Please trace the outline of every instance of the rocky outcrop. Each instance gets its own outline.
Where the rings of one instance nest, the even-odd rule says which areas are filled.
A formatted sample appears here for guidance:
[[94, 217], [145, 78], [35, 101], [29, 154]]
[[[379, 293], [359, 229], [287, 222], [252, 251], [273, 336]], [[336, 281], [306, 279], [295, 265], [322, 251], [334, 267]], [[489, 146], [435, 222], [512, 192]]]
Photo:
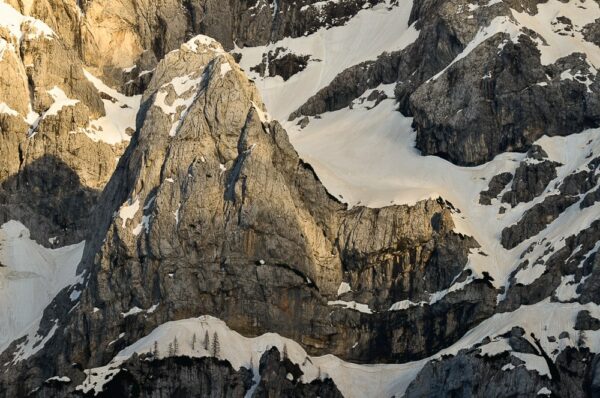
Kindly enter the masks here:
[[85, 393], [75, 390], [75, 381], [68, 378], [57, 378], [47, 380], [40, 389], [28, 396], [35, 397], [148, 397], [171, 396], [200, 397], [243, 397], [253, 384], [251, 371], [242, 367], [237, 371], [232, 368], [229, 362], [209, 357], [200, 358], [176, 357], [157, 359], [135, 356], [120, 366], [118, 371], [102, 388], [98, 393], [91, 392]]
[[[449, 396], [462, 397], [484, 396], [489, 397], [499, 397], [514, 396], [518, 397], [539, 396], [563, 396], [584, 397], [593, 396], [598, 386], [589, 384], [590, 380], [589, 374], [598, 367], [593, 365], [598, 359], [586, 349], [568, 348], [557, 357], [552, 376], [539, 374], [536, 370], [528, 369], [521, 360], [507, 352], [492, 356], [478, 355], [478, 349], [465, 350], [443, 360], [433, 361], [427, 364], [407, 389], [405, 397], [445, 397]], [[516, 353], [521, 351], [517, 348], [513, 347]], [[533, 346], [527, 345], [534, 350]]]
[[375, 88], [382, 84], [389, 84], [394, 83], [398, 80], [400, 56], [399, 52], [383, 53], [374, 61], [368, 61], [347, 69], [335, 77], [333, 81], [314, 95], [303, 105], [289, 116], [289, 120], [293, 120], [302, 116], [313, 116], [328, 112], [335, 111], [351, 105], [352, 101], [361, 96], [366, 90]]
[[556, 168], [561, 165], [558, 162], [544, 161], [543, 162], [535, 163], [522, 162], [516, 170], [511, 189], [503, 195], [501, 201], [504, 203], [508, 203], [513, 207], [520, 203], [529, 202], [543, 193], [550, 182], [556, 178]]
[[[594, 221], [589, 227], [585, 228], [577, 234], [567, 237], [564, 241], [564, 246], [556, 248], [548, 243], [543, 244], [545, 249], [540, 258], [533, 258], [531, 262], [527, 260], [518, 266], [511, 275], [509, 287], [506, 296], [499, 306], [498, 311], [512, 311], [523, 305], [531, 305], [548, 298], [554, 301], [587, 303], [591, 302], [600, 303], [600, 298], [595, 290], [598, 286], [597, 265], [599, 258], [595, 251], [597, 243], [600, 239], [600, 221]], [[519, 272], [526, 272], [533, 267], [543, 267], [544, 271], [539, 277], [532, 282], [525, 284], [519, 283], [518, 276]], [[568, 293], [569, 288], [573, 288], [572, 293]]]
[[285, 357], [281, 358], [279, 351], [275, 347], [264, 353], [260, 361], [259, 373], [261, 377], [259, 383], [254, 392], [253, 397], [259, 398], [276, 397], [308, 397], [339, 398], [343, 397], [331, 379], [327, 377], [323, 380], [319, 378], [309, 383], [304, 383], [299, 380], [303, 375], [303, 373], [298, 365], [293, 363]]
[[242, 397], [249, 396], [258, 398], [283, 396], [292, 397], [342, 397], [335, 384], [330, 378], [324, 376], [306, 384], [300, 380], [303, 373], [298, 366], [285, 357], [281, 358], [279, 351], [275, 347], [262, 354], [258, 371], [258, 384], [254, 379], [253, 370], [242, 367], [238, 370], [234, 369], [228, 361], [209, 357], [197, 357], [176, 356], [159, 359], [150, 354], [135, 356], [114, 368], [115, 372], [111, 374], [101, 387], [97, 385], [97, 390], [85, 391], [75, 387], [78, 381], [65, 377], [53, 377], [45, 381], [41, 387], [27, 396], [34, 397], [150, 397], [171, 396], [194, 397]]
[[[528, 209], [517, 223], [506, 228], [502, 232], [502, 243], [505, 248], [511, 249], [527, 239], [536, 235], [552, 222], [569, 207], [578, 202], [581, 210], [595, 204], [596, 187], [598, 183], [598, 176], [596, 171], [600, 165], [599, 158], [593, 158], [581, 170], [575, 171], [556, 183], [558, 194], [549, 195], [541, 202]], [[546, 160], [540, 163], [536, 162], [532, 163], [522, 162], [516, 172], [516, 176], [512, 186], [512, 190], [504, 194], [502, 198], [502, 202], [510, 202], [513, 206], [518, 203], [530, 201], [545, 191], [548, 183], [556, 178], [556, 168], [560, 164]]]
[[486, 205], [491, 205], [491, 201], [497, 198], [498, 196], [513, 179], [513, 174], [505, 172], [495, 176], [491, 179], [487, 190], [480, 193], [479, 204]]
[[[445, 73], [421, 87], [411, 97], [411, 108], [418, 134], [417, 145], [425, 154], [436, 154], [461, 165], [474, 165], [490, 160], [499, 153], [513, 150], [524, 151], [544, 133], [565, 135], [579, 132], [586, 128], [596, 127], [598, 116], [596, 90], [588, 91], [586, 84], [572, 80], [562, 80], [559, 75], [560, 67], [541, 67], [535, 43], [526, 36], [521, 36], [518, 43], [509, 42], [503, 48], [499, 58], [494, 50], [507, 38], [499, 35], [486, 41], [461, 62], [453, 64]], [[576, 68], [585, 68], [585, 60], [572, 56], [568, 61]], [[572, 115], [566, 120], [557, 116], [564, 111]], [[455, 86], [452, 79], [458, 78], [464, 83]], [[557, 76], [543, 85], [535, 84], [548, 81], [546, 76]], [[516, 59], [520, 60], [518, 66], [512, 62]]]
[[264, 54], [262, 62], [251, 69], [251, 70], [257, 72], [261, 77], [267, 75], [272, 77], [277, 76], [281, 76], [285, 82], [287, 80], [292, 76], [300, 72], [305, 69], [310, 59], [310, 55], [300, 55], [289, 52], [283, 47], [277, 47], [274, 51], [270, 51], [266, 54]]
[[501, 242], [506, 249], [512, 249], [529, 238], [536, 235], [557, 218], [562, 212], [579, 200], [577, 198], [558, 195], [550, 195], [544, 199], [544, 201], [535, 205], [530, 209], [526, 211], [520, 221], [506, 228], [502, 231]]
[[[410, 112], [414, 115], [417, 132], [417, 147], [427, 154], [436, 154], [462, 165], [480, 164], [491, 159], [501, 152], [513, 150], [524, 151], [541, 135], [571, 134], [598, 125], [598, 90], [591, 88], [596, 84], [594, 74], [590, 74], [585, 54], [574, 54], [558, 60], [553, 65], [542, 65], [537, 44], [537, 33], [525, 27], [518, 27], [520, 33], [517, 40], [510, 39], [505, 33], [491, 31], [478, 33], [487, 40], [479, 42], [475, 37], [476, 31], [463, 27], [459, 29], [467, 34], [458, 37], [464, 52], [445, 68], [443, 72], [425, 82], [410, 95]], [[508, 6], [518, 9], [515, 4], [502, 3], [472, 11], [473, 18], [485, 26], [490, 25], [490, 16], [512, 15]], [[525, 12], [535, 15], [538, 2], [534, 2]], [[470, 13], [464, 10], [456, 12], [454, 24], [464, 15]], [[581, 76], [580, 80], [564, 78], [565, 73]], [[469, 27], [469, 22], [463, 19], [459, 22]], [[569, 114], [568, 118], [562, 118], [560, 114]], [[477, 46], [467, 46], [475, 42]]]
[[600, 330], [600, 320], [595, 318], [591, 316], [589, 311], [585, 310], [581, 310], [577, 315], [576, 323], [574, 328], [577, 330], [594, 330], [592, 331]]
[[[454, 225], [449, 212], [439, 213], [435, 212], [440, 203], [425, 202], [419, 204], [414, 208], [385, 208], [380, 210], [362, 209], [353, 209], [341, 226], [339, 243], [342, 260], [349, 284], [354, 289], [352, 293], [344, 295], [344, 299], [368, 303], [376, 309], [386, 310], [393, 303], [404, 300], [410, 300], [414, 302], [428, 301], [430, 293], [441, 291], [450, 287], [454, 281], [458, 280], [468, 259], [469, 250], [479, 245], [472, 239], [452, 232]], [[406, 221], [413, 219], [415, 213], [428, 222], [420, 225]], [[396, 242], [389, 241], [386, 236], [402, 236], [406, 238]], [[397, 226], [391, 229], [380, 229], [378, 225]]]

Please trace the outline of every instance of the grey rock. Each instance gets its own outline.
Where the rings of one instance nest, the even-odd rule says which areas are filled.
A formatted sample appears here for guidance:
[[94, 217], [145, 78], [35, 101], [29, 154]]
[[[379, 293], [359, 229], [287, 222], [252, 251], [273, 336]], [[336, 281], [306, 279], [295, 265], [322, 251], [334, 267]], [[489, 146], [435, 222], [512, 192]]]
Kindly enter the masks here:
[[576, 322], [574, 328], [576, 330], [591, 330], [593, 331], [600, 330], [600, 320], [591, 316], [590, 312], [586, 310], [581, 310], [577, 315]]
[[600, 19], [597, 19], [597, 20], [590, 24], [586, 25], [582, 31], [586, 40], [596, 44], [596, 45], [600, 46]]
[[399, 60], [400, 54], [397, 52], [381, 54], [375, 61], [368, 61], [349, 68], [345, 70], [334, 78], [330, 84], [320, 90], [289, 116], [290, 121], [302, 116], [314, 116], [326, 112], [338, 110], [351, 105], [352, 101], [357, 98], [367, 90], [376, 88], [381, 84], [390, 84], [397, 81], [399, 72]]
[[600, 187], [597, 188], [597, 189], [591, 192], [588, 192], [582, 200], [580, 204], [580, 208], [583, 209], [590, 207], [595, 203], [599, 201], [600, 201]]
[[[529, 371], [523, 366], [518, 366], [520, 361], [506, 353], [490, 357], [477, 356], [477, 349], [463, 350], [456, 355], [429, 362], [421, 371], [407, 389], [405, 397], [482, 397], [526, 397], [535, 396], [543, 388], [547, 388], [556, 396], [587, 397], [596, 386], [588, 381], [590, 372], [597, 375], [597, 358], [586, 349], [566, 348], [549, 367], [553, 371], [552, 378], [541, 376], [536, 371]], [[511, 369], [503, 370], [504, 365], [513, 364]]]
[[501, 235], [501, 244], [507, 249], [512, 249], [522, 242], [531, 237], [536, 235], [559, 216], [563, 211], [574, 203], [578, 202], [578, 198], [571, 197], [567, 197], [560, 195], [550, 195], [544, 199], [544, 201], [535, 205], [530, 209], [526, 211], [520, 221], [513, 225], [504, 229]]
[[[253, 384], [251, 371], [245, 368], [235, 371], [229, 362], [209, 357], [200, 358], [176, 357], [157, 359], [135, 356], [118, 366], [121, 370], [105, 384], [101, 392], [94, 396], [99, 397], [134, 397], [154, 398], [166, 396], [226, 398], [227, 397], [243, 397]], [[54, 382], [45, 382], [41, 389], [29, 396], [36, 397], [72, 397], [91, 396], [74, 390], [74, 382], [68, 383]]]
[[[2, 381], [0, 391], [14, 394], [17, 388], [34, 388], [50, 376], [70, 372], [72, 362], [88, 368], [106, 363], [124, 346], [132, 343], [166, 321], [212, 314], [226, 321], [230, 327], [249, 336], [274, 331], [300, 342], [311, 355], [329, 353], [360, 361], [388, 361], [422, 358], [453, 343], [470, 328], [493, 313], [497, 292], [486, 279], [476, 280], [431, 306], [419, 306], [406, 311], [386, 311], [397, 299], [429, 297], [425, 290], [447, 289], [456, 277], [460, 281], [470, 248], [478, 246], [473, 239], [454, 233], [450, 205], [442, 200], [427, 200], [412, 206], [395, 206], [379, 209], [357, 207], [350, 210], [330, 196], [307, 164], [301, 162], [280, 125], [261, 118], [263, 106], [257, 91], [232, 58], [216, 43], [205, 45], [197, 42], [198, 49], [186, 44], [160, 62], [145, 93], [138, 119], [139, 129], [100, 198], [93, 220], [80, 270], [89, 274], [78, 305], [70, 311], [51, 304], [41, 324], [50, 325], [53, 319], [60, 319], [61, 329], [37, 356], [9, 373], [20, 380], [19, 387]], [[378, 313], [370, 314], [326, 305], [337, 298], [338, 287], [345, 278], [355, 285], [355, 294]], [[178, 99], [192, 98], [188, 109], [178, 108], [174, 120], [161, 110], [162, 101], [171, 104], [179, 96], [168, 83], [182, 75], [195, 80], [198, 86]], [[160, 302], [153, 314], [125, 320], [121, 314], [134, 306], [147, 308]], [[139, 204], [132, 219], [121, 219], [120, 208]], [[8, 361], [15, 344], [1, 356]], [[118, 344], [106, 344], [125, 332]], [[223, 64], [228, 63], [232, 70], [221, 74]], [[58, 297], [68, 297], [67, 290]]]
[[487, 190], [480, 193], [479, 203], [483, 205], [491, 205], [491, 200], [497, 198], [498, 196], [513, 179], [513, 174], [505, 172], [495, 176], [491, 179]]
[[[464, 59], [454, 64], [438, 78], [423, 85], [410, 97], [411, 112], [418, 132], [417, 146], [425, 154], [435, 154], [462, 165], [472, 165], [484, 163], [503, 151], [524, 151], [543, 134], [572, 134], [597, 124], [600, 110], [594, 89], [590, 94], [585, 85], [576, 81], [562, 81], [557, 75], [559, 70], [569, 67], [586, 69], [585, 59], [574, 55], [565, 60], [563, 65], [545, 68], [540, 64], [538, 52], [533, 41], [526, 36], [521, 36], [518, 43], [508, 43], [498, 57], [495, 49], [505, 39], [501, 33], [485, 42]], [[535, 83], [548, 81], [546, 75], [555, 76], [545, 87]], [[568, 112], [569, 118], [562, 117], [563, 112]], [[453, 84], [459, 79], [463, 84]]]
[[298, 365], [293, 363], [284, 356], [282, 359], [277, 347], [273, 347], [262, 355], [260, 362], [259, 372], [261, 377], [258, 385], [252, 396], [257, 398], [280, 397], [307, 397], [342, 398], [343, 396], [337, 388], [331, 378], [323, 375], [324, 379], [317, 379], [310, 383], [303, 383], [300, 379], [303, 375], [303, 373]]
[[579, 297], [571, 300], [583, 303], [592, 302], [596, 303], [600, 302], [600, 297], [595, 289], [599, 286], [598, 274], [598, 257], [595, 252], [595, 247], [600, 238], [600, 222], [594, 221], [589, 227], [585, 228], [575, 235], [567, 237], [562, 248], [554, 253], [554, 247], [550, 246], [543, 254], [548, 256], [547, 260], [537, 259], [534, 263], [541, 264], [545, 267], [544, 273], [529, 285], [518, 284], [514, 278], [515, 274], [525, 266], [529, 266], [528, 262], [523, 263], [511, 274], [509, 287], [504, 300], [498, 305], [498, 311], [513, 311], [521, 305], [528, 305], [537, 303], [549, 297], [555, 301], [559, 300], [554, 293], [562, 282], [562, 278], [566, 276], [572, 276], [574, 284], [583, 283], [578, 289]]
[[521, 163], [515, 172], [515, 176], [510, 190], [503, 195], [501, 199], [503, 203], [508, 203], [513, 207], [520, 203], [529, 202], [544, 192], [549, 183], [557, 177], [556, 168], [561, 165], [557, 162], [547, 161], [543, 161], [538, 163], [521, 162]]
[[272, 77], [277, 76], [281, 76], [285, 82], [292, 76], [300, 72], [305, 69], [311, 57], [307, 55], [302, 55], [286, 52], [286, 49], [282, 47], [277, 47], [274, 51], [270, 51], [266, 54], [264, 54], [262, 62], [254, 67], [250, 68], [252, 71], [256, 71], [259, 75]]

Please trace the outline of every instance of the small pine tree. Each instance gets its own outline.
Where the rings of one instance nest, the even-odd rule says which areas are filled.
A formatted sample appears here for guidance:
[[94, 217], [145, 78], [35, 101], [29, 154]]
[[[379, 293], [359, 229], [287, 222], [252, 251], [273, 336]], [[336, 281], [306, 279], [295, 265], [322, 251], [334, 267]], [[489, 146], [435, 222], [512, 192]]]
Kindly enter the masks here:
[[159, 356], [159, 352], [158, 345], [157, 341], [154, 341], [153, 349], [152, 353], [154, 358], [158, 358]]
[[205, 334], [204, 340], [203, 344], [204, 350], [208, 351], [210, 343], [210, 341], [208, 331], [206, 331]]
[[179, 354], [179, 344], [177, 338], [175, 337], [173, 341], [173, 355], [175, 356]]
[[317, 377], [320, 381], [321, 377], [321, 369], [322, 368], [318, 367], [318, 373]]
[[169, 343], [168, 348], [168, 353], [169, 357], [170, 357], [174, 356], [174, 352], [173, 345], [172, 343]]
[[283, 349], [283, 357], [284, 359], [288, 359], [288, 355], [287, 346], [288, 345], [284, 344]]
[[578, 334], [578, 339], [577, 343], [578, 347], [582, 347], [586, 345], [586, 340], [587, 340], [585, 332], [586, 331], [580, 330]]
[[193, 335], [192, 342], [191, 346], [192, 350], [195, 350], [196, 338], [196, 334], [194, 333]]
[[217, 357], [219, 356], [220, 349], [220, 345], [219, 341], [218, 334], [215, 332], [213, 336], [212, 351], [212, 356]]

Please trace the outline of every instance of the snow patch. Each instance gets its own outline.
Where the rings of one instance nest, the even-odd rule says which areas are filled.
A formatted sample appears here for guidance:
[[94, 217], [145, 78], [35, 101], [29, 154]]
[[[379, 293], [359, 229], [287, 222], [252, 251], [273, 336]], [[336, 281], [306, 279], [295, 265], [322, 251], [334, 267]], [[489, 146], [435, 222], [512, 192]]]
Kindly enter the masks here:
[[[157, 93], [153, 105], [163, 110], [161, 111], [170, 117], [172, 124], [169, 132], [169, 136], [174, 137], [177, 133], [189, 109], [199, 94], [199, 89], [204, 76], [203, 70], [195, 73], [174, 78], [171, 82], [164, 84]], [[168, 99], [174, 91], [177, 97], [170, 101]]]
[[229, 62], [223, 62], [220, 66], [220, 73], [221, 77], [225, 77], [225, 76], [228, 72], [232, 71], [232, 68]]
[[[21, 345], [17, 355], [20, 360], [42, 348], [50, 333], [46, 336], [38, 336], [37, 332], [43, 311], [63, 288], [80, 282], [75, 272], [82, 257], [85, 242], [74, 245], [53, 249], [45, 248], [30, 238], [29, 230], [18, 221], [10, 221], [0, 226], [0, 265], [0, 303], [0, 323], [2, 330], [0, 337], [0, 353], [14, 340], [27, 334], [27, 342]], [[34, 348], [36, 341], [41, 343]]]
[[1, 104], [0, 102], [0, 113], [5, 114], [7, 114], [13, 116], [18, 116], [19, 114], [19, 113], [11, 108], [6, 103], [2, 102]]
[[538, 391], [537, 394], [538, 395], [550, 395], [553, 393], [546, 387], [544, 387]]
[[348, 292], [351, 292], [351, 288], [348, 282], [342, 282], [339, 287], [337, 293], [338, 296], [340, 296]]
[[92, 140], [96, 142], [100, 141], [112, 145], [130, 141], [131, 137], [128, 133], [136, 130], [136, 117], [139, 109], [142, 96], [140, 95], [128, 97], [109, 87], [99, 79], [84, 69], [84, 75], [94, 86], [98, 91], [111, 97], [114, 101], [107, 99], [103, 99], [106, 115], [96, 120], [91, 120], [85, 132]]
[[72, 380], [68, 377], [66, 376], [58, 377], [60, 376], [55, 376], [50, 378], [49, 378], [44, 382], [58, 381], [56, 382], [66, 383], [70, 383], [71, 381]]
[[[197, 35], [191, 39], [186, 42], [182, 47], [182, 48], [199, 54], [200, 46], [209, 47], [211, 51], [219, 53], [225, 53], [220, 43], [214, 39], [205, 35]], [[207, 52], [206, 48], [203, 52]]]
[[55, 87], [47, 91], [54, 101], [50, 108], [43, 114], [43, 117], [50, 116], [57, 116], [61, 109], [65, 107], [73, 106], [80, 102], [79, 100], [69, 99], [63, 90], [56, 86]]
[[138, 197], [132, 204], [130, 199], [126, 203], [122, 205], [119, 211], [119, 216], [122, 220], [122, 228], [124, 229], [128, 220], [133, 219], [137, 213], [140, 207], [140, 201]]
[[135, 306], [132, 308], [125, 313], [121, 313], [121, 316], [125, 318], [126, 317], [138, 314], [139, 313], [144, 311], [140, 308], [136, 306]]
[[358, 311], [363, 313], [372, 314], [372, 310], [369, 308], [368, 304], [363, 304], [352, 301], [334, 300], [336, 301], [328, 301], [328, 305], [331, 306], [341, 306], [347, 309], [350, 309]]
[[388, 311], [396, 311], [405, 310], [411, 307], [416, 306], [422, 306], [430, 303], [422, 301], [418, 303], [413, 302], [409, 300], [402, 300], [391, 305], [391, 306]]
[[46, 24], [42, 21], [33, 17], [25, 16], [8, 4], [4, 0], [0, 2], [0, 26], [5, 28], [19, 43], [24, 36], [27, 38], [38, 38], [42, 37], [47, 38], [51, 38], [56, 35], [53, 30]]

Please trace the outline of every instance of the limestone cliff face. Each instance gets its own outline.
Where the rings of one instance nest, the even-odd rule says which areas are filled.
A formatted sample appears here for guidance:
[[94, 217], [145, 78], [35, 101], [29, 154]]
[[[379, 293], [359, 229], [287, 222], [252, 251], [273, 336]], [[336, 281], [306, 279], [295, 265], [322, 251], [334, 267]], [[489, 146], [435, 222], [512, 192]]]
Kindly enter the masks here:
[[116, 164], [116, 159], [123, 151], [123, 145], [108, 145], [102, 142], [95, 142], [82, 132], [91, 122], [107, 115], [101, 94], [84, 75], [83, 65], [74, 49], [55, 31], [41, 21], [21, 15], [15, 10], [4, 4], [3, 12], [16, 21], [13, 27], [0, 32], [0, 40], [5, 47], [0, 58], [0, 97], [4, 108], [1, 114], [0, 133], [2, 137], [0, 148], [0, 181], [2, 185], [0, 215], [0, 220], [20, 219], [32, 229], [33, 236], [40, 241], [47, 241], [48, 236], [60, 236], [62, 244], [79, 241], [83, 235], [82, 231], [97, 196], [110, 177]]
[[312, 33], [320, 29], [344, 24], [361, 10], [379, 4], [382, 0], [347, 0], [323, 3], [315, 0], [289, 1], [254, 0], [250, 1], [230, 0], [224, 2], [212, 0], [191, 1], [187, 0], [169, 0], [158, 3], [152, 1], [122, 0], [109, 2], [105, 0], [61, 1], [44, 0], [31, 2], [18, 0], [11, 0], [7, 2], [24, 14], [40, 19], [56, 31], [66, 44], [78, 54], [84, 63], [98, 74], [124, 82], [122, 69], [137, 65], [137, 73], [144, 71], [141, 67], [152, 69], [165, 54], [178, 48], [182, 42], [200, 33], [213, 37], [229, 50], [239, 47], [263, 45], [288, 37], [297, 37]]

